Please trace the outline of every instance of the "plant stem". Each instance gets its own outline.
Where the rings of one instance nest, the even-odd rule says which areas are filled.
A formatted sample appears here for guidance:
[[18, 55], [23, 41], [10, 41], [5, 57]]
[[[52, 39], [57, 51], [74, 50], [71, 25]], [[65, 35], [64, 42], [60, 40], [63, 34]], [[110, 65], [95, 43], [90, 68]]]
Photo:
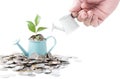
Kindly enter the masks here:
[[37, 29], [35, 27], [35, 35], [37, 35], [37, 30], [36, 32]]

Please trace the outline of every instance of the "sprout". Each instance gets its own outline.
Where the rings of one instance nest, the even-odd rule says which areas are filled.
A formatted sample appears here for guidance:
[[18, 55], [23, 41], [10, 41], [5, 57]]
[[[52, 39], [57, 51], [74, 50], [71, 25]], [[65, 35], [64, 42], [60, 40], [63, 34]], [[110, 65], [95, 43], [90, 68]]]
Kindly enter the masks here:
[[40, 22], [41, 17], [38, 15], [36, 15], [34, 22], [34, 23], [31, 21], [27, 21], [28, 25], [28, 29], [32, 32], [36, 34], [38, 34], [38, 32], [42, 31], [48, 28], [40, 26], [38, 26]]

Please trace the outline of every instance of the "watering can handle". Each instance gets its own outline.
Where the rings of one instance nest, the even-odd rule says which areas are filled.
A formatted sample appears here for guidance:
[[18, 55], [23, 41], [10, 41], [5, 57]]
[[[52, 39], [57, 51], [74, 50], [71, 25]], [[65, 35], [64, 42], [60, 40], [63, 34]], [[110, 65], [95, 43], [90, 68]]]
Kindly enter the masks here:
[[51, 36], [49, 36], [45, 39], [47, 40], [51, 38], [53, 38], [54, 42], [53, 46], [48, 50], [48, 53], [52, 51], [51, 50], [55, 47], [56, 43], [56, 41], [55, 37]]

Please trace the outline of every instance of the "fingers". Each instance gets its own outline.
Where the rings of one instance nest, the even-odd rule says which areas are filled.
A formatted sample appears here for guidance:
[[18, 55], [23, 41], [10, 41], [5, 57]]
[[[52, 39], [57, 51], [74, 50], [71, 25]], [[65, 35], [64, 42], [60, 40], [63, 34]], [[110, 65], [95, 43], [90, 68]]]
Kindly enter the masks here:
[[86, 26], [90, 26], [91, 24], [91, 23], [93, 16], [93, 12], [91, 11], [89, 11], [87, 12], [88, 16], [85, 20], [84, 23]]
[[77, 19], [79, 20], [77, 21], [84, 22], [87, 17], [87, 12], [85, 10], [81, 10], [78, 15]]
[[79, 0], [74, 0], [73, 5], [70, 9], [70, 11], [73, 17], [77, 17], [78, 15], [78, 13], [81, 9], [81, 1]]
[[[95, 27], [99, 25], [100, 23], [101, 25], [102, 19], [101, 21], [101, 16], [99, 16], [94, 10], [93, 12], [94, 9], [92, 8], [96, 8], [94, 7], [98, 5], [98, 3], [96, 5], [96, 2], [94, 5], [94, 0], [93, 1], [93, 3], [92, 3], [87, 0], [74, 0], [74, 3], [71, 9], [70, 10], [72, 17], [79, 19], [77, 20], [81, 22], [82, 22], [87, 26], [94, 26]], [[100, 1], [102, 0], [98, 0], [99, 3], [99, 1]]]
[[77, 18], [78, 14], [78, 12], [72, 12], [71, 14], [73, 18]]
[[93, 13], [94, 12], [90, 10], [90, 11], [81, 10], [78, 15], [77, 17], [78, 21], [82, 22], [87, 26], [91, 26], [95, 27], [102, 23], [102, 22], [98, 17], [98, 16]]
[[98, 16], [94, 14], [91, 22], [91, 25], [95, 27], [100, 25], [103, 21], [104, 20], [101, 20]]
[[94, 15], [93, 14], [93, 18], [91, 22], [91, 25], [95, 27], [98, 26], [98, 17]]

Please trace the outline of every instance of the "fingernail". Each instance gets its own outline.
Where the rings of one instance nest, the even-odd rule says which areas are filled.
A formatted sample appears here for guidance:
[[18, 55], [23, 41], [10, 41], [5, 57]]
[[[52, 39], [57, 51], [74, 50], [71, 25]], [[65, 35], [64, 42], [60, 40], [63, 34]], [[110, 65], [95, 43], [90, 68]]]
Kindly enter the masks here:
[[83, 19], [87, 18], [87, 13], [85, 11], [81, 11], [81, 16]]
[[91, 10], [87, 12], [89, 16], [92, 16], [93, 14], [93, 10], [92, 12]]
[[76, 18], [78, 16], [78, 12], [72, 12], [71, 14], [73, 18]]

